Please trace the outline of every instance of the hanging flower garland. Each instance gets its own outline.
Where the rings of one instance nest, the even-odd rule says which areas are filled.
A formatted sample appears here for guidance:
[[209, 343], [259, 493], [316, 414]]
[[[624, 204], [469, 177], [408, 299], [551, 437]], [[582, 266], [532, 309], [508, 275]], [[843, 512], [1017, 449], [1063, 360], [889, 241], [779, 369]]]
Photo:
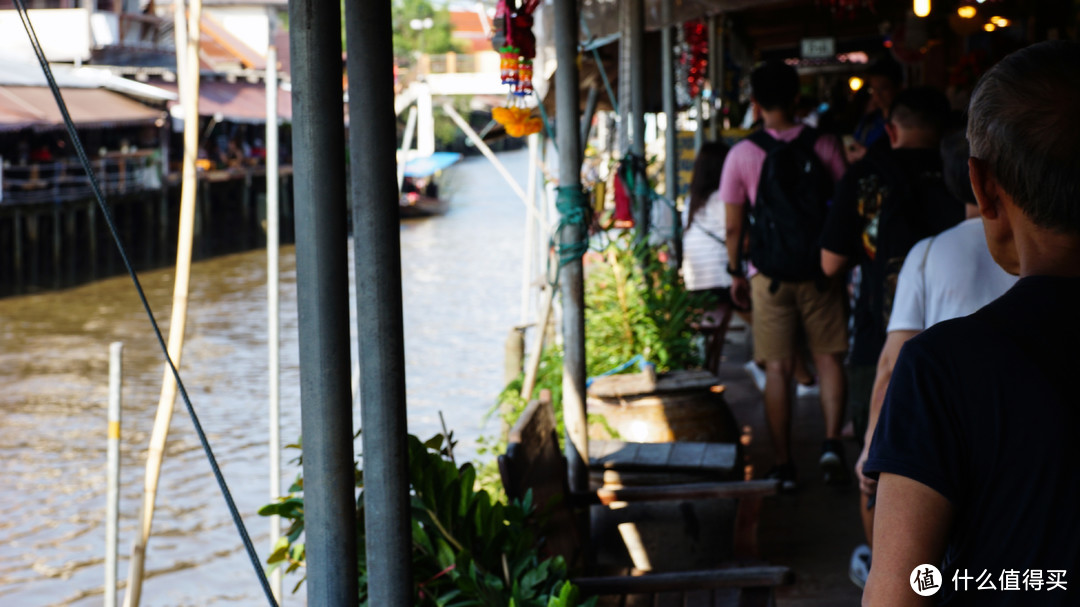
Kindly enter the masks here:
[[536, 53], [536, 40], [532, 30], [533, 13], [540, 0], [526, 0], [519, 8], [514, 0], [499, 0], [496, 10], [493, 45], [500, 54], [500, 77], [502, 83], [508, 85], [509, 89], [505, 105], [493, 109], [493, 119], [504, 127], [509, 136], [520, 137], [540, 132], [543, 127], [542, 120], [532, 115], [532, 110], [526, 106], [526, 98], [533, 94], [533, 63]]

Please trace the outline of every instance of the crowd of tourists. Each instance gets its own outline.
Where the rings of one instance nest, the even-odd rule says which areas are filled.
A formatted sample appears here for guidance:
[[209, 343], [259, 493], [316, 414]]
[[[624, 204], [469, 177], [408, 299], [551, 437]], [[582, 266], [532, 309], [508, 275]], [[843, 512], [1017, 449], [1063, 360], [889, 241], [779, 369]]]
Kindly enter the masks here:
[[[1080, 527], [1073, 512], [1080, 496], [1080, 441], [1074, 440], [1080, 415], [1069, 377], [1080, 361], [1080, 318], [1072, 309], [1080, 294], [1080, 138], [1080, 43], [1058, 41], [1029, 46], [1003, 59], [980, 79], [967, 108], [952, 108], [940, 89], [903, 85], [900, 67], [883, 61], [867, 74], [871, 104], [850, 136], [841, 138], [798, 122], [799, 76], [785, 63], [764, 63], [750, 75], [753, 106], [761, 126], [732, 147], [710, 142], [698, 154], [685, 221], [683, 275], [688, 289], [716, 293], [712, 338], [721, 344], [732, 313], [742, 314], [752, 327], [754, 361], [764, 369], [763, 399], [774, 461], [767, 475], [792, 492], [800, 479], [791, 458], [791, 422], [795, 383], [818, 382], [825, 428], [819, 466], [827, 484], [857, 483], [867, 544], [855, 550], [850, 571], [868, 604], [921, 604], [911, 576], [925, 563], [940, 568], [941, 598], [951, 605], [1018, 601], [1007, 593], [972, 594], [968, 581], [985, 572], [999, 588], [1013, 571], [1017, 588], [1038, 591], [1033, 575], [1080, 566]], [[853, 463], [844, 455], [844, 426], [849, 417], [860, 453]], [[1044, 592], [1037, 604], [1076, 604], [1069, 593]], [[804, 357], [817, 377], [805, 378]], [[718, 347], [712, 347], [711, 365], [719, 365]]]

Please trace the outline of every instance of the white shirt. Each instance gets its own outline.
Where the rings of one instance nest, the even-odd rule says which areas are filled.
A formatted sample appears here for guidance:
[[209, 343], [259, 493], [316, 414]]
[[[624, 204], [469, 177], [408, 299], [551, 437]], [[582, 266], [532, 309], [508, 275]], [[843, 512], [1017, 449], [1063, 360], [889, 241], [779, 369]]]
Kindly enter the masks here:
[[969, 315], [1004, 293], [1016, 282], [1017, 278], [1008, 274], [993, 260], [986, 243], [981, 220], [973, 217], [935, 236], [918, 242], [908, 253], [900, 273], [887, 332], [904, 330], [921, 331], [941, 321]]
[[[683, 237], [683, 252], [682, 273], [687, 289], [692, 291], [727, 287], [731, 286], [731, 279], [726, 270], [729, 258], [726, 246], [721, 240], [725, 238], [725, 207], [716, 190], [707, 200], [705, 204], [696, 214], [691, 225], [685, 231]], [[685, 227], [689, 206], [686, 207], [683, 222]]]

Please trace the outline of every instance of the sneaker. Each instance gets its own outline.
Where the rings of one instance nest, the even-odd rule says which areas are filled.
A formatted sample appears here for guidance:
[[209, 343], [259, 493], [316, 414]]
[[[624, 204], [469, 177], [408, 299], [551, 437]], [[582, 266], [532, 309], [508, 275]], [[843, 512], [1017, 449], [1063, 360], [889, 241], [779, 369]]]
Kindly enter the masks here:
[[853, 583], [861, 589], [865, 587], [871, 564], [871, 549], [867, 544], [862, 544], [853, 551], [849, 567], [849, 577]]
[[844, 455], [843, 444], [838, 439], [830, 439], [823, 442], [822, 454], [819, 463], [823, 472], [826, 484], [835, 485], [842, 485], [850, 482], [850, 476]]
[[743, 366], [751, 376], [752, 379], [759, 390], [764, 394], [765, 388], [766, 376], [765, 371], [761, 368], [752, 360]]
[[789, 493], [794, 492], [797, 488], [795, 469], [792, 463], [775, 465], [765, 477], [770, 480], [777, 480], [781, 481], [780, 490], [785, 493]]

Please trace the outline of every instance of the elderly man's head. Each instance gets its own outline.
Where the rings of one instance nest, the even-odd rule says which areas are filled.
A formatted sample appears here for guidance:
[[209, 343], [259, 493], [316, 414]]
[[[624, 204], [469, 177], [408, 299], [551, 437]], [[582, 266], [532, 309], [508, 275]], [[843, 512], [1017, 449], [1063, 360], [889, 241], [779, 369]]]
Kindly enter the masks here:
[[978, 159], [1001, 188], [1036, 226], [1062, 233], [1080, 234], [1080, 42], [1052, 41], [1027, 47], [1006, 57], [983, 76], [972, 95], [969, 111], [968, 134], [972, 157]]

